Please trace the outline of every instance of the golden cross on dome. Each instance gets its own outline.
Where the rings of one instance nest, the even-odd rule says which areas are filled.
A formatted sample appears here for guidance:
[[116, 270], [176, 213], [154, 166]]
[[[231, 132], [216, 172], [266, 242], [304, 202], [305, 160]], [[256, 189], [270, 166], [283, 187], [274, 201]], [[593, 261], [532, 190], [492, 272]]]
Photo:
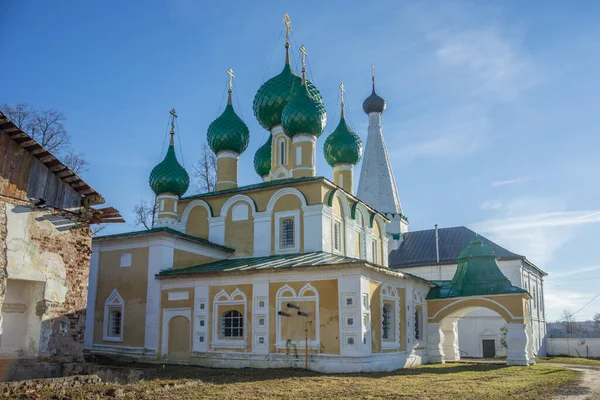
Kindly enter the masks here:
[[175, 134], [174, 128], [175, 122], [175, 118], [177, 118], [176, 110], [174, 108], [169, 112], [171, 116], [171, 130], [170, 134], [173, 135]]
[[344, 84], [342, 83], [340, 83], [339, 88], [340, 88], [341, 96], [341, 107], [343, 108], [345, 104], [344, 101], [344, 97], [345, 91]]
[[376, 80], [375, 79], [375, 68], [374, 64], [371, 64], [372, 72], [372, 81]]
[[233, 78], [235, 78], [232, 68], [230, 68], [226, 71], [229, 76], [229, 93], [233, 92], [232, 91], [233, 83]]
[[299, 50], [302, 54], [302, 59], [301, 57], [302, 63], [302, 70], [304, 73], [306, 65], [306, 61], [307, 53], [304, 45], [302, 45]]
[[291, 25], [291, 21], [288, 13], [287, 12], [284, 16], [283, 21], [285, 25], [286, 33], [286, 44], [289, 44], [289, 35], [292, 29]]

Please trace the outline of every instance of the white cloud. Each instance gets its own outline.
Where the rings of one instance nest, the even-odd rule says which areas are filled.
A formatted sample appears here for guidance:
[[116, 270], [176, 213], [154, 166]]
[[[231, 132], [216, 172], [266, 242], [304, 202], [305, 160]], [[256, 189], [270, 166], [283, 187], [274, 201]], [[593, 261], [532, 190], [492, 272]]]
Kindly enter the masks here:
[[517, 183], [521, 183], [525, 182], [530, 181], [530, 177], [518, 177], [520, 178], [508, 179], [509, 180], [495, 181], [491, 182], [490, 185], [491, 187], [495, 187], [507, 185]]
[[482, 210], [497, 210], [503, 207], [503, 202], [498, 200], [489, 200], [481, 203], [479, 207]]

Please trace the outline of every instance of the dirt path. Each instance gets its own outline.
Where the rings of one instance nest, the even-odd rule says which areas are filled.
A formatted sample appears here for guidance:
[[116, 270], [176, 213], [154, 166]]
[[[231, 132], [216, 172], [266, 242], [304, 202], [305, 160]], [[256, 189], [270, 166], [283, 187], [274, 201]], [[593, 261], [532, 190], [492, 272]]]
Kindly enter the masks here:
[[550, 364], [553, 365], [558, 365], [582, 373], [582, 378], [578, 385], [561, 389], [555, 399], [556, 400], [600, 400], [600, 368], [580, 365], [558, 364]]

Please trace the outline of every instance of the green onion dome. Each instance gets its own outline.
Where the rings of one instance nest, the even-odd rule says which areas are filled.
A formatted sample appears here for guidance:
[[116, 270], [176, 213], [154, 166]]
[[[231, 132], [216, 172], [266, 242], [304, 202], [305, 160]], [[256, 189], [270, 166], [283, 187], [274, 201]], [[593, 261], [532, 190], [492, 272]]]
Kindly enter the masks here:
[[149, 178], [149, 183], [151, 188], [156, 195], [167, 193], [171, 193], [180, 196], [186, 192], [189, 186], [190, 180], [187, 172], [179, 163], [176, 157], [174, 147], [173, 133], [172, 131], [171, 136], [170, 144], [166, 155], [162, 162], [155, 166], [152, 171]]
[[324, 155], [327, 162], [330, 166], [342, 163], [347, 163], [355, 165], [359, 162], [362, 156], [363, 146], [360, 137], [349, 128], [345, 120], [343, 107], [339, 124], [335, 130], [328, 136], [324, 144]]
[[238, 117], [233, 108], [230, 91], [226, 108], [222, 114], [210, 124], [207, 133], [207, 140], [210, 147], [215, 154], [221, 151], [228, 150], [241, 154], [247, 147], [249, 143], [249, 130], [245, 123]]
[[325, 109], [322, 105], [322, 101], [311, 96], [304, 83], [306, 79], [303, 79], [301, 87], [284, 108], [281, 117], [282, 127], [286, 135], [291, 138], [296, 134], [305, 133], [312, 134], [318, 138], [324, 130], [327, 118]]
[[[288, 49], [286, 47], [286, 62], [283, 71], [274, 77], [268, 80], [260, 87], [255, 96], [253, 103], [253, 108], [254, 114], [258, 121], [265, 129], [269, 130], [274, 126], [282, 123], [282, 114], [285, 107], [292, 98], [301, 89], [301, 77], [295, 74], [292, 70], [290, 65]], [[308, 92], [322, 111], [323, 115], [325, 115], [324, 107], [321, 95], [315, 86], [309, 81], [307, 81]]]
[[271, 134], [265, 144], [260, 147], [256, 152], [254, 158], [254, 168], [257, 174], [262, 177], [269, 174], [271, 167], [271, 160], [272, 140], [272, 136]]

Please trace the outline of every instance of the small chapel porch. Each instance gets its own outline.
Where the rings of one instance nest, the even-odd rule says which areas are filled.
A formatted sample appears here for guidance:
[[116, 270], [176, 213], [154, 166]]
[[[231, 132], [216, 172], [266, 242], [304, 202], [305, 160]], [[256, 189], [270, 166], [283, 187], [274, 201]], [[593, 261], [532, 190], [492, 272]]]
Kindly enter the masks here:
[[458, 267], [452, 280], [435, 282], [438, 286], [430, 290], [427, 297], [428, 315], [427, 355], [430, 363], [441, 363], [460, 360], [458, 319], [477, 309], [488, 309], [501, 316], [506, 324], [507, 365], [530, 365], [535, 363], [530, 330], [530, 312], [528, 302], [531, 297], [527, 291], [512, 285], [499, 269], [494, 252], [477, 237], [459, 254]]

